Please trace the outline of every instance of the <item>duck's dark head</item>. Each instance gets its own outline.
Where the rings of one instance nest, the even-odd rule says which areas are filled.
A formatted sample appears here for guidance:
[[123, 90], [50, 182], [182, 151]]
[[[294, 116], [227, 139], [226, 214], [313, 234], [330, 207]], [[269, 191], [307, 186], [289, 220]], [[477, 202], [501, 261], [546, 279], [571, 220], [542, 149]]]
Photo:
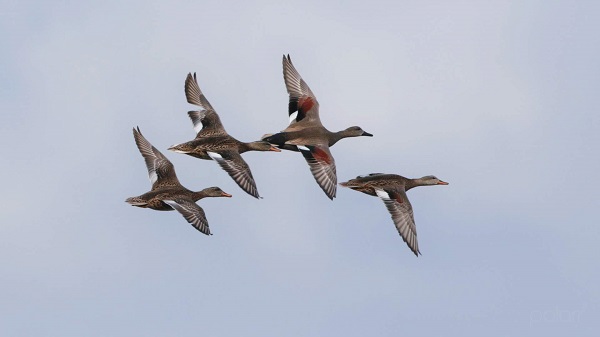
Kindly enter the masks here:
[[201, 193], [206, 197], [232, 197], [232, 195], [227, 193], [223, 191], [218, 187], [210, 187], [202, 190]]

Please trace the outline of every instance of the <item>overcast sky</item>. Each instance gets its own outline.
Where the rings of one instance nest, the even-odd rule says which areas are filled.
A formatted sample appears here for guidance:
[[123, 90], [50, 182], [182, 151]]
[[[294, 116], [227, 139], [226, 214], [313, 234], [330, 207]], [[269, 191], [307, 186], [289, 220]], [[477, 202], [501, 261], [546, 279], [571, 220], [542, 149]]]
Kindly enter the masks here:
[[[0, 240], [0, 336], [397, 336], [401, 335], [534, 336], [595, 335], [600, 311], [599, 222], [600, 121], [597, 102], [600, 83], [600, 3], [593, 1], [380, 1], [231, 1], [137, 1], [57, 2], [0, 0], [0, 140], [3, 146]], [[282, 130], [287, 124], [287, 95], [282, 78], [281, 55], [288, 54], [320, 102], [322, 122], [333, 131], [357, 124], [375, 136], [346, 139], [332, 147], [340, 182], [371, 172], [397, 173], [411, 178], [433, 174], [451, 185], [415, 188], [408, 193], [414, 208], [422, 257], [416, 258], [400, 238], [381, 200], [339, 187], [337, 199], [330, 201], [316, 184], [301, 154], [289, 152], [245, 153], [263, 199], [257, 200], [244, 193], [216, 164], [165, 150], [194, 136], [182, 85], [188, 72], [197, 72], [200, 85], [230, 134], [243, 141], [255, 141], [263, 134]], [[194, 190], [217, 185], [234, 197], [201, 200], [214, 236], [201, 235], [176, 212], [158, 212], [129, 206], [123, 200], [150, 190], [145, 164], [134, 143], [131, 129], [135, 126], [172, 161], [183, 185]]]

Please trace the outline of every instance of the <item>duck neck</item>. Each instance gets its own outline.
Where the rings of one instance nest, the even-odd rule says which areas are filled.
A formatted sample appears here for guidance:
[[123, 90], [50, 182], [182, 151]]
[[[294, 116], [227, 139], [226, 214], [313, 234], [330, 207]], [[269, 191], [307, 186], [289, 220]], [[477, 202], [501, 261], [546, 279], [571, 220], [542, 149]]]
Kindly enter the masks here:
[[246, 151], [251, 150], [257, 151], [264, 150], [264, 142], [260, 141], [253, 141], [255, 142], [244, 143], [244, 147], [243, 145], [242, 148], [245, 148]]
[[347, 130], [340, 130], [342, 131], [334, 132], [329, 132], [329, 146], [331, 146], [338, 142], [340, 140], [344, 138], [350, 137], [352, 136], [348, 134]]
[[255, 142], [243, 143], [245, 142], [240, 142], [240, 144], [238, 148], [239, 149], [239, 153], [243, 153], [249, 151], [267, 151], [269, 150], [271, 146], [267, 143], [263, 141], [253, 141]]
[[192, 198], [194, 201], [195, 202], [206, 197], [207, 196], [205, 192], [203, 191], [198, 191], [196, 192], [192, 192]]
[[423, 180], [422, 178], [417, 178], [415, 179], [407, 179], [405, 186], [405, 190], [407, 191], [412, 188], [419, 186], [423, 186], [426, 185]]

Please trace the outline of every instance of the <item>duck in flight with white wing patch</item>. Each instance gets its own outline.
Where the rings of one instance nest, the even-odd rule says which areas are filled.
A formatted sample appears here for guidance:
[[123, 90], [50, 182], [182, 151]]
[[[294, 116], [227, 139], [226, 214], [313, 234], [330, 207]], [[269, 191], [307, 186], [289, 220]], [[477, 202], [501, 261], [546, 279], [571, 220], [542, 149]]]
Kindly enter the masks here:
[[346, 182], [340, 183], [340, 185], [373, 196], [381, 198], [389, 212], [396, 227], [399, 233], [408, 246], [417, 257], [420, 253], [417, 238], [417, 233], [414, 218], [412, 206], [406, 194], [409, 189], [419, 186], [448, 185], [448, 183], [440, 180], [434, 176], [427, 176], [416, 179], [410, 179], [394, 174], [373, 173], [366, 176], [359, 176]]
[[137, 146], [145, 161], [152, 186], [151, 191], [139, 196], [127, 198], [125, 201], [133, 206], [144, 208], [150, 208], [155, 210], [166, 211], [176, 210], [183, 215], [186, 220], [199, 231], [207, 235], [211, 234], [205, 214], [202, 208], [196, 204], [196, 201], [206, 197], [231, 197], [231, 195], [222, 191], [219, 187], [212, 187], [196, 192], [189, 190], [181, 185], [176, 175], [173, 164], [144, 137], [139, 129], [133, 129], [134, 138]]
[[216, 161], [244, 191], [256, 198], [260, 198], [256, 185], [249, 166], [240, 154], [249, 151], [270, 151], [281, 152], [266, 141], [258, 141], [247, 143], [239, 141], [226, 132], [218, 115], [201, 91], [198, 84], [195, 73], [187, 76], [185, 83], [185, 92], [188, 103], [196, 105], [203, 109], [198, 111], [187, 112], [192, 121], [197, 134], [195, 140], [171, 146], [169, 150], [202, 159]]
[[319, 104], [316, 97], [295, 68], [289, 56], [283, 55], [283, 71], [284, 79], [289, 98], [288, 112], [289, 116], [289, 126], [281, 132], [276, 134], [269, 134], [262, 136], [264, 140], [282, 149], [301, 152], [307, 162], [316, 181], [328, 197], [333, 200], [336, 195], [337, 179], [335, 162], [329, 148], [343, 138], [373, 135], [356, 126], [350, 127], [344, 130], [336, 132], [329, 131], [322, 125], [319, 115]]

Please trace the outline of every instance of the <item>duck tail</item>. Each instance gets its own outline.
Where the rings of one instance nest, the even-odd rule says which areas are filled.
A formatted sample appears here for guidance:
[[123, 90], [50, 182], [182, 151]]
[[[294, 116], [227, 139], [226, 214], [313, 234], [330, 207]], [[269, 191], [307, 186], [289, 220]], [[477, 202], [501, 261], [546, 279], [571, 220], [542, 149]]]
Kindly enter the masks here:
[[345, 187], [355, 190], [359, 189], [362, 186], [355, 180], [357, 179], [352, 179], [350, 180], [345, 182], [339, 183], [339, 185]]
[[285, 133], [276, 133], [278, 134], [268, 135], [268, 134], [263, 136], [262, 140], [266, 141], [272, 144], [277, 146], [282, 147], [284, 146], [286, 141], [287, 141], [287, 138]]
[[142, 199], [143, 198], [137, 197], [131, 197], [129, 198], [128, 198], [124, 201], [134, 206], [143, 207], [143, 206], [147, 205], [147, 202]]

